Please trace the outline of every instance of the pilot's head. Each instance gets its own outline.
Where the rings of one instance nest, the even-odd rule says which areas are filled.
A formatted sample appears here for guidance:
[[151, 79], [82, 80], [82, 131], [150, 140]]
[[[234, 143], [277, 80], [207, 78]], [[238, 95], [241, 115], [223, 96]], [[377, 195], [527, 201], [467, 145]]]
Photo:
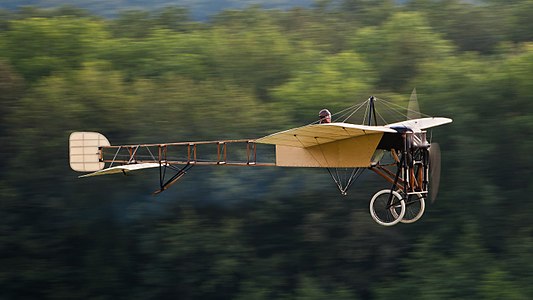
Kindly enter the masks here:
[[327, 109], [322, 109], [319, 113], [319, 123], [331, 123], [331, 114], [329, 110]]

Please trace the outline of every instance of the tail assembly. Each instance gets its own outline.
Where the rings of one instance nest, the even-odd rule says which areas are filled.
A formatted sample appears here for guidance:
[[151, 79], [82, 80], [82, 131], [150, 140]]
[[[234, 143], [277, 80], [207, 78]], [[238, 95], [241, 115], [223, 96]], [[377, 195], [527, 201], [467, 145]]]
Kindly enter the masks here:
[[72, 132], [69, 138], [69, 156], [70, 166], [74, 171], [85, 172], [92, 172], [104, 169], [105, 164], [102, 160], [102, 154], [101, 147], [111, 145], [105, 136], [96, 132]]

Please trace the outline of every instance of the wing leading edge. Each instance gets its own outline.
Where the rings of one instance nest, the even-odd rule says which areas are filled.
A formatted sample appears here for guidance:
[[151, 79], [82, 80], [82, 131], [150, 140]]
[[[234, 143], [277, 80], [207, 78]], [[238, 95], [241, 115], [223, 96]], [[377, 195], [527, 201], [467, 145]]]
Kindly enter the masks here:
[[396, 130], [383, 126], [369, 126], [346, 123], [329, 123], [327, 124], [315, 124], [291, 129], [275, 133], [255, 140], [256, 143], [271, 144], [282, 146], [288, 146], [293, 147], [306, 148], [329, 143], [346, 139], [372, 134], [385, 133], [385, 132], [396, 133]]
[[419, 131], [438, 126], [450, 123], [453, 121], [452, 119], [443, 117], [430, 117], [424, 118], [413, 119], [385, 125], [385, 127], [389, 128], [393, 128], [404, 127], [409, 128], [416, 132]]

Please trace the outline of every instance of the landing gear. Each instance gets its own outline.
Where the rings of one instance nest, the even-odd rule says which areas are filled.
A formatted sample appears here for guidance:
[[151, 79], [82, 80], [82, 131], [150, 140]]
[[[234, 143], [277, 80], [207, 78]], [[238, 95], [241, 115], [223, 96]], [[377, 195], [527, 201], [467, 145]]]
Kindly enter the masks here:
[[406, 206], [405, 202], [402, 197], [398, 192], [387, 189], [385, 189], [376, 193], [372, 198], [370, 202], [370, 213], [373, 219], [379, 224], [385, 226], [391, 226], [396, 224], [402, 220], [406, 212]]
[[373, 196], [370, 202], [370, 213], [372, 217], [378, 224], [386, 226], [391, 226], [400, 222], [403, 223], [413, 223], [420, 219], [424, 213], [425, 209], [425, 199], [421, 193], [409, 194], [405, 200], [399, 192], [386, 189], [378, 192]]
[[400, 222], [408, 224], [413, 223], [420, 219], [424, 213], [425, 209], [425, 199], [421, 193], [417, 193], [408, 195], [405, 201], [406, 209], [405, 214]]
[[[415, 133], [407, 128], [399, 128], [398, 131], [402, 138], [400, 142], [397, 141], [395, 147], [402, 146], [403, 150], [397, 150], [393, 147], [390, 152], [393, 162], [386, 164], [382, 164], [378, 161], [369, 168], [383, 177], [392, 184], [390, 190], [383, 190], [375, 194], [370, 203], [370, 209], [372, 216], [377, 223], [387, 226], [393, 225], [399, 222], [406, 223], [413, 223], [420, 219], [425, 210], [425, 199], [428, 195], [429, 177], [429, 144], [426, 139], [426, 133], [423, 131]], [[399, 206], [393, 203], [403, 202], [405, 208], [402, 212]], [[384, 195], [392, 195], [383, 201]], [[392, 172], [395, 166], [397, 172]]]

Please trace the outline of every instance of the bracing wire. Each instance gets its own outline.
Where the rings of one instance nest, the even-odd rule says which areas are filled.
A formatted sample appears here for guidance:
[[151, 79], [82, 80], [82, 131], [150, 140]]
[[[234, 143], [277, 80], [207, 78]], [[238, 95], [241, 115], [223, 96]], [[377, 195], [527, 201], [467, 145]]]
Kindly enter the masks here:
[[366, 117], [368, 114], [369, 108], [370, 110], [370, 105], [366, 105], [365, 112], [363, 118], [363, 120], [362, 124], [365, 124], [366, 122]]
[[332, 117], [338, 115], [342, 114], [342, 116], [341, 117], [345, 115], [351, 111], [351, 110], [356, 109], [358, 109], [356, 108], [362, 104], [360, 103], [358, 104], [356, 104], [351, 106], [336, 113], [332, 114]]
[[337, 179], [333, 174], [334, 173], [332, 173], [330, 168], [327, 168], [327, 170], [330, 175], [334, 181], [338, 188], [341, 192], [343, 194], [345, 194], [345, 192], [342, 187], [340, 183]]
[[376, 112], [377, 116], [382, 120], [384, 124], [388, 124], [388, 123], [382, 115], [377, 111]]
[[[367, 100], [366, 101], [362, 103], [358, 103], [344, 109], [340, 111], [333, 114], [332, 115], [332, 120], [334, 116], [337, 116], [335, 120], [337, 120], [336, 121], [341, 119], [348, 114], [351, 113], [353, 114], [353, 111], [356, 111], [365, 104], [366, 104]], [[319, 120], [318, 120], [306, 125], [310, 125], [319, 123]], [[345, 122], [349, 117], [342, 121]]]
[[122, 147], [123, 146], [119, 146], [110, 164], [110, 167], [112, 167]]
[[346, 193], [346, 192], [351, 186], [361, 175], [364, 171], [366, 169], [362, 168], [354, 168], [350, 177], [349, 178], [347, 183], [344, 189], [344, 193]]
[[[346, 122], [351, 118], [364, 107], [366, 108], [363, 115], [361, 124], [363, 125], [367, 122], [370, 106], [370, 98], [360, 103], [355, 104], [340, 111], [332, 114], [332, 119], [336, 122]], [[398, 115], [405, 119], [409, 119], [408, 115], [410, 112], [419, 114], [424, 117], [430, 117], [430, 116], [408, 108], [406, 108], [393, 102], [383, 99], [379, 98], [375, 98], [377, 104], [381, 104], [382, 109], [394, 115]], [[386, 124], [388, 124], [388, 120], [383, 116], [385, 115], [376, 110], [376, 114], [379, 118], [381, 122], [382, 121]], [[307, 125], [317, 124], [320, 122], [317, 120]]]
[[[338, 188], [342, 195], [346, 195], [347, 190], [356, 182], [366, 168], [344, 168], [344, 173], [342, 168], [335, 168], [325, 167]], [[408, 119], [408, 113], [413, 112], [425, 117], [430, 117], [430, 116], [401, 106], [393, 102], [382, 99], [375, 98], [376, 102], [374, 103], [379, 103], [385, 114], [381, 113], [377, 110], [375, 110], [377, 118], [385, 124], [389, 124], [385, 117], [389, 115], [398, 115], [405, 119]], [[362, 111], [363, 105], [365, 108], [362, 118], [362, 126], [368, 121], [371, 107], [369, 98], [361, 103], [353, 105], [334, 114], [331, 117], [336, 116], [335, 121], [345, 122], [354, 116], [357, 112]], [[321, 144], [317, 140], [316, 142], [320, 149], [327, 166], [329, 164], [322, 149]], [[313, 158], [320, 166], [321, 164], [318, 158], [313, 155]], [[320, 121], [316, 121], [308, 125], [316, 124]], [[304, 144], [296, 137], [302, 145]]]
[[[421, 112], [409, 109], [395, 103], [388, 101], [384, 99], [379, 99], [381, 103], [382, 103], [387, 106], [392, 110], [403, 116], [407, 118], [407, 114], [410, 112], [417, 113], [425, 117], [430, 117], [429, 115], [421, 113]], [[401, 111], [406, 111], [406, 113], [402, 113]]]
[[152, 159], [155, 161], [156, 159], [152, 152], [151, 152], [149, 147], [145, 147], [149, 153]]
[[339, 168], [334, 168], [334, 173], [331, 168], [327, 168], [328, 173], [329, 173], [342, 195], [346, 195], [348, 190], [352, 185], [361, 175], [365, 169], [363, 168], [353, 168], [349, 173], [349, 168], [345, 168], [343, 173], [339, 173]]
[[402, 112], [399, 108], [395, 108], [390, 102], [380, 99], [379, 99], [381, 104], [383, 104], [385, 108], [389, 109], [391, 111], [402, 116], [402, 117], [407, 118], [407, 114]]
[[345, 112], [349, 112], [355, 110], [357, 110], [368, 102], [369, 101], [368, 99], [360, 103], [355, 104], [332, 115], [334, 116], [341, 113]]
[[368, 100], [364, 101], [366, 102], [361, 103], [357, 109], [353, 110], [351, 114], [342, 121], [345, 122], [350, 118], [361, 108], [370, 101]]

